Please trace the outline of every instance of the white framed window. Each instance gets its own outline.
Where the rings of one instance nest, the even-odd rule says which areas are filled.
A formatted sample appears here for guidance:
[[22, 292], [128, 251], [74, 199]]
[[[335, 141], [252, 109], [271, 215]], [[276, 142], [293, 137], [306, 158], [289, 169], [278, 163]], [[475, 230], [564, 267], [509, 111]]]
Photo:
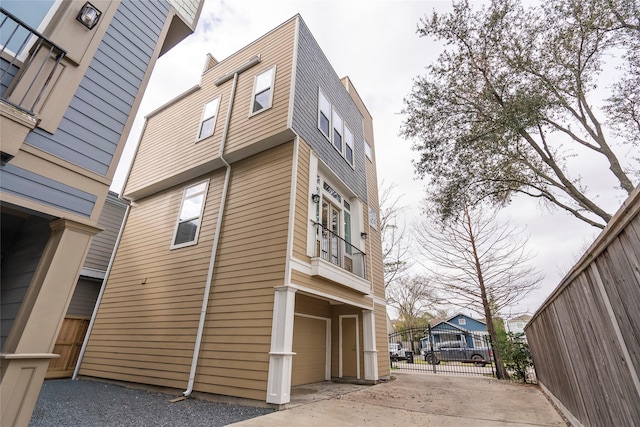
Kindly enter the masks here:
[[275, 71], [276, 67], [275, 66], [257, 75], [254, 80], [254, 85], [251, 109], [251, 114], [256, 114], [271, 107], [273, 99], [273, 89], [275, 77]]
[[202, 118], [198, 135], [198, 139], [203, 139], [209, 136], [213, 135], [219, 107], [220, 101], [220, 96], [208, 102], [204, 107], [203, 110]]
[[365, 140], [365, 154], [368, 159], [372, 161], [372, 148], [370, 144]]
[[343, 152], [343, 121], [334, 108], [332, 114], [332, 121], [333, 127], [332, 138], [332, 142], [335, 148], [342, 154]]
[[459, 318], [458, 320], [458, 324], [461, 325], [466, 325], [466, 319], [462, 318]]
[[354, 145], [353, 134], [345, 125], [344, 129], [345, 151], [344, 156], [348, 163], [353, 166], [354, 162]]
[[331, 136], [330, 132], [331, 126], [330, 121], [332, 108], [330, 103], [319, 88], [318, 103], [318, 127], [327, 139], [330, 140]]
[[344, 238], [347, 244], [345, 250], [348, 255], [352, 255], [353, 253], [351, 245], [352, 243], [352, 227], [351, 222], [350, 203], [345, 199], [343, 203], [344, 209], [343, 213], [344, 233]]
[[197, 243], [208, 185], [208, 180], [186, 187], [184, 190], [179, 215], [177, 220], [172, 243], [171, 248], [172, 249], [193, 245]]
[[373, 227], [377, 228], [377, 216], [375, 211], [370, 207], [369, 208], [369, 224]]

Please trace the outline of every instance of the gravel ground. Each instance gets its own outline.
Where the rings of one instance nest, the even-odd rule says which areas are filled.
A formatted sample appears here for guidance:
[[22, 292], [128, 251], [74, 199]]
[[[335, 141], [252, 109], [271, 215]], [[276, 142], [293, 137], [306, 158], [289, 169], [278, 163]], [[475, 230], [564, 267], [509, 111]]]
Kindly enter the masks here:
[[177, 396], [143, 390], [131, 389], [122, 386], [86, 380], [65, 380], [49, 380], [44, 383], [29, 425], [33, 427], [124, 426], [170, 426], [174, 427], [187, 426], [223, 426], [236, 422], [253, 418], [273, 412], [273, 409], [251, 407], [212, 402], [191, 398], [175, 403], [168, 402]]

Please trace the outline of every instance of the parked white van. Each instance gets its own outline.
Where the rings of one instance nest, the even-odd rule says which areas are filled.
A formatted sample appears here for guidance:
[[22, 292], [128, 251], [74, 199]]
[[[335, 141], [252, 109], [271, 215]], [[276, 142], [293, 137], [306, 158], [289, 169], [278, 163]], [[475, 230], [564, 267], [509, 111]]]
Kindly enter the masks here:
[[391, 359], [392, 360], [396, 360], [405, 359], [406, 357], [406, 352], [405, 354], [406, 349], [402, 348], [401, 344], [399, 343], [389, 343], [389, 355]]

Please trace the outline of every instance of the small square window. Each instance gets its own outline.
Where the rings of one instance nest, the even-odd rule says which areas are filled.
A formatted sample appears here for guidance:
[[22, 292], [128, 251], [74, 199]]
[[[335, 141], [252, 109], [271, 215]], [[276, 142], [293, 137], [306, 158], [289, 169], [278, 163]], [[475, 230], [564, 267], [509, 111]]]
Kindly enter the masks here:
[[253, 114], [262, 111], [271, 107], [273, 99], [273, 88], [275, 73], [275, 67], [273, 67], [259, 74], [255, 78], [251, 112]]
[[458, 321], [459, 325], [466, 325], [466, 319], [462, 318], [459, 318]]

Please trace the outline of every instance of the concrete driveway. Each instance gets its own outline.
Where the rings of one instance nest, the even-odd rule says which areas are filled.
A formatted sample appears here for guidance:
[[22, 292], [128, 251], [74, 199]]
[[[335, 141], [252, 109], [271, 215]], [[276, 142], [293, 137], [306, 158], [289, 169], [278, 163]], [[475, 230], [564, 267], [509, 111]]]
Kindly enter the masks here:
[[344, 388], [341, 394], [319, 400], [301, 401], [288, 409], [233, 424], [233, 426], [258, 426], [262, 427], [277, 426], [333, 427], [350, 426], [439, 426], [510, 427], [553, 426], [564, 427], [568, 425], [536, 386], [511, 383], [481, 377], [461, 377], [414, 373], [393, 373], [396, 380], [370, 387]]

